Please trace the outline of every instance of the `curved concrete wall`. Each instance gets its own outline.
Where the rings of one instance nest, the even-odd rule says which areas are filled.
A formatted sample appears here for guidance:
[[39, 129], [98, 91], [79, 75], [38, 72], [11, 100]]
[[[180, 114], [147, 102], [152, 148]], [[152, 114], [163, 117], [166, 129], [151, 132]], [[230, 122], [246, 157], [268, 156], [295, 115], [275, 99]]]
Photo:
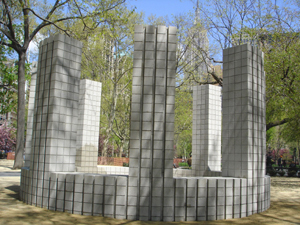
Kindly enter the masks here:
[[[131, 200], [128, 185], [129, 177], [125, 175], [106, 175], [82, 173], [74, 172], [75, 173], [56, 172], [51, 174], [49, 178], [49, 187], [45, 187], [43, 191], [46, 201], [32, 193], [31, 180], [31, 174], [29, 168], [22, 168], [21, 189], [20, 194], [21, 200], [28, 204], [34, 205], [52, 210], [84, 215], [102, 216], [120, 219], [125, 219], [138, 220], [145, 215], [142, 210], [138, 216], [130, 206]], [[257, 199], [249, 198], [247, 193], [253, 190], [253, 186], [247, 186], [247, 179], [240, 178], [220, 177], [188, 177], [174, 178], [170, 185], [174, 191], [166, 194], [168, 200], [166, 209], [158, 212], [153, 212], [153, 216], [148, 220], [157, 220], [157, 215], [162, 216], [164, 221], [193, 221], [238, 218], [249, 216], [253, 214], [262, 212], [270, 207], [270, 176], [264, 176], [264, 185], [259, 188]]]

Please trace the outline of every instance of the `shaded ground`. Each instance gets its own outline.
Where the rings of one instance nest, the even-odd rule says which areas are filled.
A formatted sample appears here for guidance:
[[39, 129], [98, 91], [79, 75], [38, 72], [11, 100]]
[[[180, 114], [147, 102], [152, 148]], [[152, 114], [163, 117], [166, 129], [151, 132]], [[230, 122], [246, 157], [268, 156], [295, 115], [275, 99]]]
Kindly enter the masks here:
[[[136, 221], [120, 220], [108, 218], [76, 215], [60, 212], [56, 212], [28, 205], [20, 201], [18, 194], [20, 177], [0, 176], [0, 224], [10, 225], [41, 224], [45, 225], [60, 224], [113, 224], [135, 225], [146, 224], [229, 224], [269, 224], [300, 224], [300, 178], [276, 177], [272, 177], [271, 196], [271, 207], [265, 212], [240, 219], [235, 219], [204, 222], [172, 222], [168, 223], [164, 222], [148, 222]], [[4, 160], [0, 160], [0, 172], [20, 172], [11, 170], [14, 161]]]

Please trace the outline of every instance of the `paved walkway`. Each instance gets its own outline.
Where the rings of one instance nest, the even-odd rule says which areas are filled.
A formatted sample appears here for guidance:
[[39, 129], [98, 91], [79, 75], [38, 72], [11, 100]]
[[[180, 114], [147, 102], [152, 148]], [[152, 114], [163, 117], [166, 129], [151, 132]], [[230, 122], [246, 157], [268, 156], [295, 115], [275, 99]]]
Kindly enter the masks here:
[[12, 177], [10, 176], [15, 176], [19, 177], [20, 176], [20, 172], [0, 172], [0, 177], [5, 176], [7, 176]]
[[300, 224], [300, 178], [272, 178], [271, 199], [272, 199], [271, 208], [265, 212], [240, 219], [235, 219], [214, 221], [192, 222], [172, 222], [168, 223], [164, 222], [151, 222], [120, 220], [102, 217], [98, 217], [75, 215], [67, 213], [51, 211], [25, 204], [19, 200], [19, 188], [20, 180], [19, 176], [20, 170], [12, 170], [13, 161], [0, 159], [0, 225], [19, 225], [40, 224], [44, 225], [69, 224], [94, 224], [122, 224], [126, 225], [155, 224], [163, 225], [164, 224], [247, 224], [257, 224], [261, 225], [280, 224]]
[[13, 160], [0, 159], [0, 172], [15, 172], [20, 173], [20, 170], [12, 170], [14, 162]]

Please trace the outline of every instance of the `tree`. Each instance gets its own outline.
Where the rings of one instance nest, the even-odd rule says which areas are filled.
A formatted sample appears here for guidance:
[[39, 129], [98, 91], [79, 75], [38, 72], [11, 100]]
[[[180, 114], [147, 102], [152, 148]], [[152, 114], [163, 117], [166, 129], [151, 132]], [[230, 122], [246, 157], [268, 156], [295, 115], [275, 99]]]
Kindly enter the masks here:
[[[16, 113], [17, 111], [17, 88], [18, 90], [17, 75], [18, 67], [15, 60], [8, 59], [7, 55], [10, 56], [13, 54], [13, 50], [10, 48], [3, 46], [0, 45], [0, 114], [6, 114], [12, 112]], [[29, 72], [30, 68], [30, 64], [26, 63], [25, 66], [25, 77], [26, 81], [30, 81], [30, 77]]]
[[300, 109], [299, 89], [298, 88], [300, 81], [298, 74], [300, 61], [299, 56], [300, 45], [298, 33], [292, 33], [277, 32], [267, 35], [269, 44], [264, 44], [263, 48], [265, 51], [265, 71], [267, 75], [266, 78], [266, 93], [267, 115], [267, 129], [277, 125], [285, 124], [294, 120], [298, 120], [298, 112]]
[[[0, 6], [2, 13], [0, 17], [0, 44], [11, 48], [15, 50], [18, 56], [18, 99], [17, 122], [17, 144], [15, 158], [14, 168], [21, 168], [23, 164], [24, 136], [25, 122], [25, 69], [26, 53], [31, 42], [39, 31], [48, 26], [54, 26], [59, 29], [68, 34], [68, 31], [62, 28], [61, 24], [71, 21], [81, 20], [84, 25], [84, 29], [93, 29], [99, 26], [99, 24], [110, 22], [110, 11], [119, 5], [125, 2], [125, 0], [88, 1], [64, 0], [56, 0], [52, 6], [44, 5], [43, 2], [35, 1], [19, 1], [11, 0], [13, 1], [2, 0]], [[92, 20], [91, 26], [87, 26], [85, 23], [86, 20]]]
[[[300, 162], [300, 140], [300, 122], [299, 118], [295, 118], [288, 123], [284, 125], [283, 133], [283, 137], [286, 141], [288, 144], [290, 149], [297, 149], [297, 151], [294, 156], [297, 158], [299, 164]], [[298, 154], [298, 158], [297, 156]]]
[[131, 56], [133, 52], [133, 46], [134, 26], [142, 21], [140, 15], [127, 9], [123, 6], [119, 6], [117, 10], [113, 12], [115, 18], [121, 18], [113, 23], [100, 26], [91, 33], [87, 34], [79, 33], [73, 30], [73, 34], [84, 43], [82, 65], [82, 77], [102, 82], [101, 120], [100, 121], [101, 127], [100, 132], [103, 136], [103, 149], [101, 152], [102, 156], [115, 155], [116, 152], [109, 153], [110, 149], [109, 146], [114, 145], [119, 151], [119, 156], [121, 156], [124, 149], [128, 149], [130, 126], [131, 85], [132, 75], [133, 61]]
[[[100, 134], [99, 137], [98, 153], [98, 156], [102, 156], [103, 155], [104, 147], [105, 147], [104, 144], [104, 140], [105, 140], [108, 138], [104, 136], [106, 135]], [[112, 156], [114, 151], [115, 151], [114, 146], [110, 144], [109, 143], [106, 147], [106, 155], [111, 156]]]
[[176, 83], [176, 87], [177, 89], [184, 85], [191, 90], [192, 85], [215, 84], [222, 85], [222, 73], [218, 66], [216, 69], [216, 64], [221, 63], [213, 58], [217, 52], [213, 44], [212, 48], [207, 37], [207, 28], [205, 27], [204, 20], [200, 18], [199, 9], [199, 4], [198, 4], [194, 13], [190, 13], [174, 15], [170, 18], [166, 17], [157, 17], [153, 14], [149, 16], [147, 23], [154, 25], [164, 25], [177, 27], [177, 37], [178, 41], [177, 46]]
[[176, 69], [178, 85], [177, 86], [178, 88], [183, 85], [189, 86], [190, 91], [192, 86], [196, 85], [211, 84], [217, 84], [222, 85], [222, 73], [217, 73], [215, 69], [215, 63], [219, 63], [218, 61], [214, 60], [213, 56], [216, 49], [210, 48], [210, 47], [206, 29], [196, 10], [196, 14], [192, 14], [175, 16], [174, 17], [172, 25], [178, 27], [178, 40], [177, 63], [177, 69]]
[[17, 102], [15, 95], [15, 94], [17, 87], [17, 73], [16, 75], [17, 68], [14, 61], [9, 61], [5, 55], [4, 48], [5, 50], [4, 46], [0, 46], [0, 76], [0, 100], [1, 98], [0, 107], [0, 114], [5, 114], [12, 111], [16, 112], [16, 108]]
[[197, 85], [214, 84], [222, 85], [222, 73], [220, 67], [216, 66], [216, 60], [214, 60], [215, 49], [210, 47], [207, 36], [207, 32], [203, 22], [199, 16], [199, 8], [197, 7], [194, 13], [183, 14], [172, 16], [171, 21], [166, 17], [155, 17], [155, 15], [151, 15], [148, 19], [148, 23], [155, 25], [165, 25], [177, 27], [177, 37], [178, 41], [177, 48], [176, 81], [175, 104], [175, 111], [174, 142], [177, 156], [189, 157], [192, 150], [192, 122], [193, 106], [192, 87]]
[[[299, 29], [299, 9], [293, 5], [291, 8], [283, 4], [277, 4], [277, 1], [261, 0], [240, 0], [236, 1], [226, 0], [214, 0], [206, 4], [202, 4], [200, 9], [204, 23], [209, 35], [210, 39], [219, 45], [221, 49], [245, 43], [250, 43], [253, 45], [259, 45], [265, 53], [266, 90], [267, 110], [267, 123], [266, 130], [271, 128], [288, 122], [293, 118], [284, 113], [293, 106], [287, 102], [295, 101], [296, 93], [292, 98], [291, 93], [298, 90], [292, 85], [297, 83], [297, 79], [293, 74], [292, 63], [297, 69], [296, 59], [298, 46], [295, 46], [295, 38]], [[284, 86], [286, 90], [283, 94], [279, 94]], [[288, 84], [292, 79], [291, 86], [287, 91]], [[290, 1], [291, 5], [298, 1]], [[284, 78], [284, 73], [287, 73], [287, 78]], [[192, 2], [199, 4], [198, 0]]]
[[271, 157], [275, 160], [275, 164], [278, 164], [278, 158], [279, 160], [280, 156], [282, 156], [282, 160], [286, 160], [284, 161], [289, 162], [292, 160], [292, 155], [290, 154], [290, 150], [288, 149], [275, 149], [270, 152], [271, 153]]
[[189, 90], [183, 91], [185, 90], [176, 89], [175, 96], [175, 117], [174, 140], [174, 144], [176, 147], [176, 155], [179, 157], [183, 156], [189, 158], [190, 155], [192, 151], [192, 124], [193, 106], [193, 102], [192, 95]]

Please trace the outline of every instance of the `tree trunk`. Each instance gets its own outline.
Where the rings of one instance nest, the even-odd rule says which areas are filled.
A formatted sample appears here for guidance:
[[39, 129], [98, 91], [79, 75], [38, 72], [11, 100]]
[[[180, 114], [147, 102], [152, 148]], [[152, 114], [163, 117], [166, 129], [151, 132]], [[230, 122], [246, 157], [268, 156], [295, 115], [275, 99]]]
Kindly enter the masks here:
[[299, 139], [297, 143], [298, 155], [298, 165], [300, 165], [300, 154], [299, 143]]
[[18, 73], [18, 99], [17, 120], [17, 141], [15, 153], [15, 159], [13, 169], [20, 169], [23, 165], [24, 142], [25, 120], [25, 62], [26, 56], [25, 52], [19, 52]]
[[113, 125], [115, 117], [116, 108], [117, 102], [117, 95], [118, 97], [117, 90], [117, 85], [118, 84], [114, 83], [113, 96], [112, 98], [113, 100], [110, 111], [108, 123], [108, 128], [106, 129], [106, 133], [107, 137], [105, 141], [104, 139], [104, 146], [102, 154], [102, 156], [107, 156], [107, 149], [109, 141], [110, 137], [111, 139]]
[[[110, 52], [109, 70], [109, 74], [114, 76], [113, 77], [112, 80], [113, 84], [112, 97], [112, 102], [110, 108], [109, 116], [108, 121], [108, 127], [106, 130], [106, 135], [107, 137], [105, 141], [104, 139], [104, 146], [102, 154], [102, 156], [107, 156], [107, 149], [109, 141], [112, 135], [112, 130], [115, 117], [116, 108], [117, 104], [117, 99], [118, 95], [117, 90], [117, 77], [114, 58], [114, 48], [113, 41], [110, 42], [110, 48], [109, 46]], [[114, 157], [114, 150], [112, 153], [112, 157]]]
[[121, 159], [122, 156], [124, 145], [125, 140], [121, 140], [121, 143], [119, 147], [119, 156]]

